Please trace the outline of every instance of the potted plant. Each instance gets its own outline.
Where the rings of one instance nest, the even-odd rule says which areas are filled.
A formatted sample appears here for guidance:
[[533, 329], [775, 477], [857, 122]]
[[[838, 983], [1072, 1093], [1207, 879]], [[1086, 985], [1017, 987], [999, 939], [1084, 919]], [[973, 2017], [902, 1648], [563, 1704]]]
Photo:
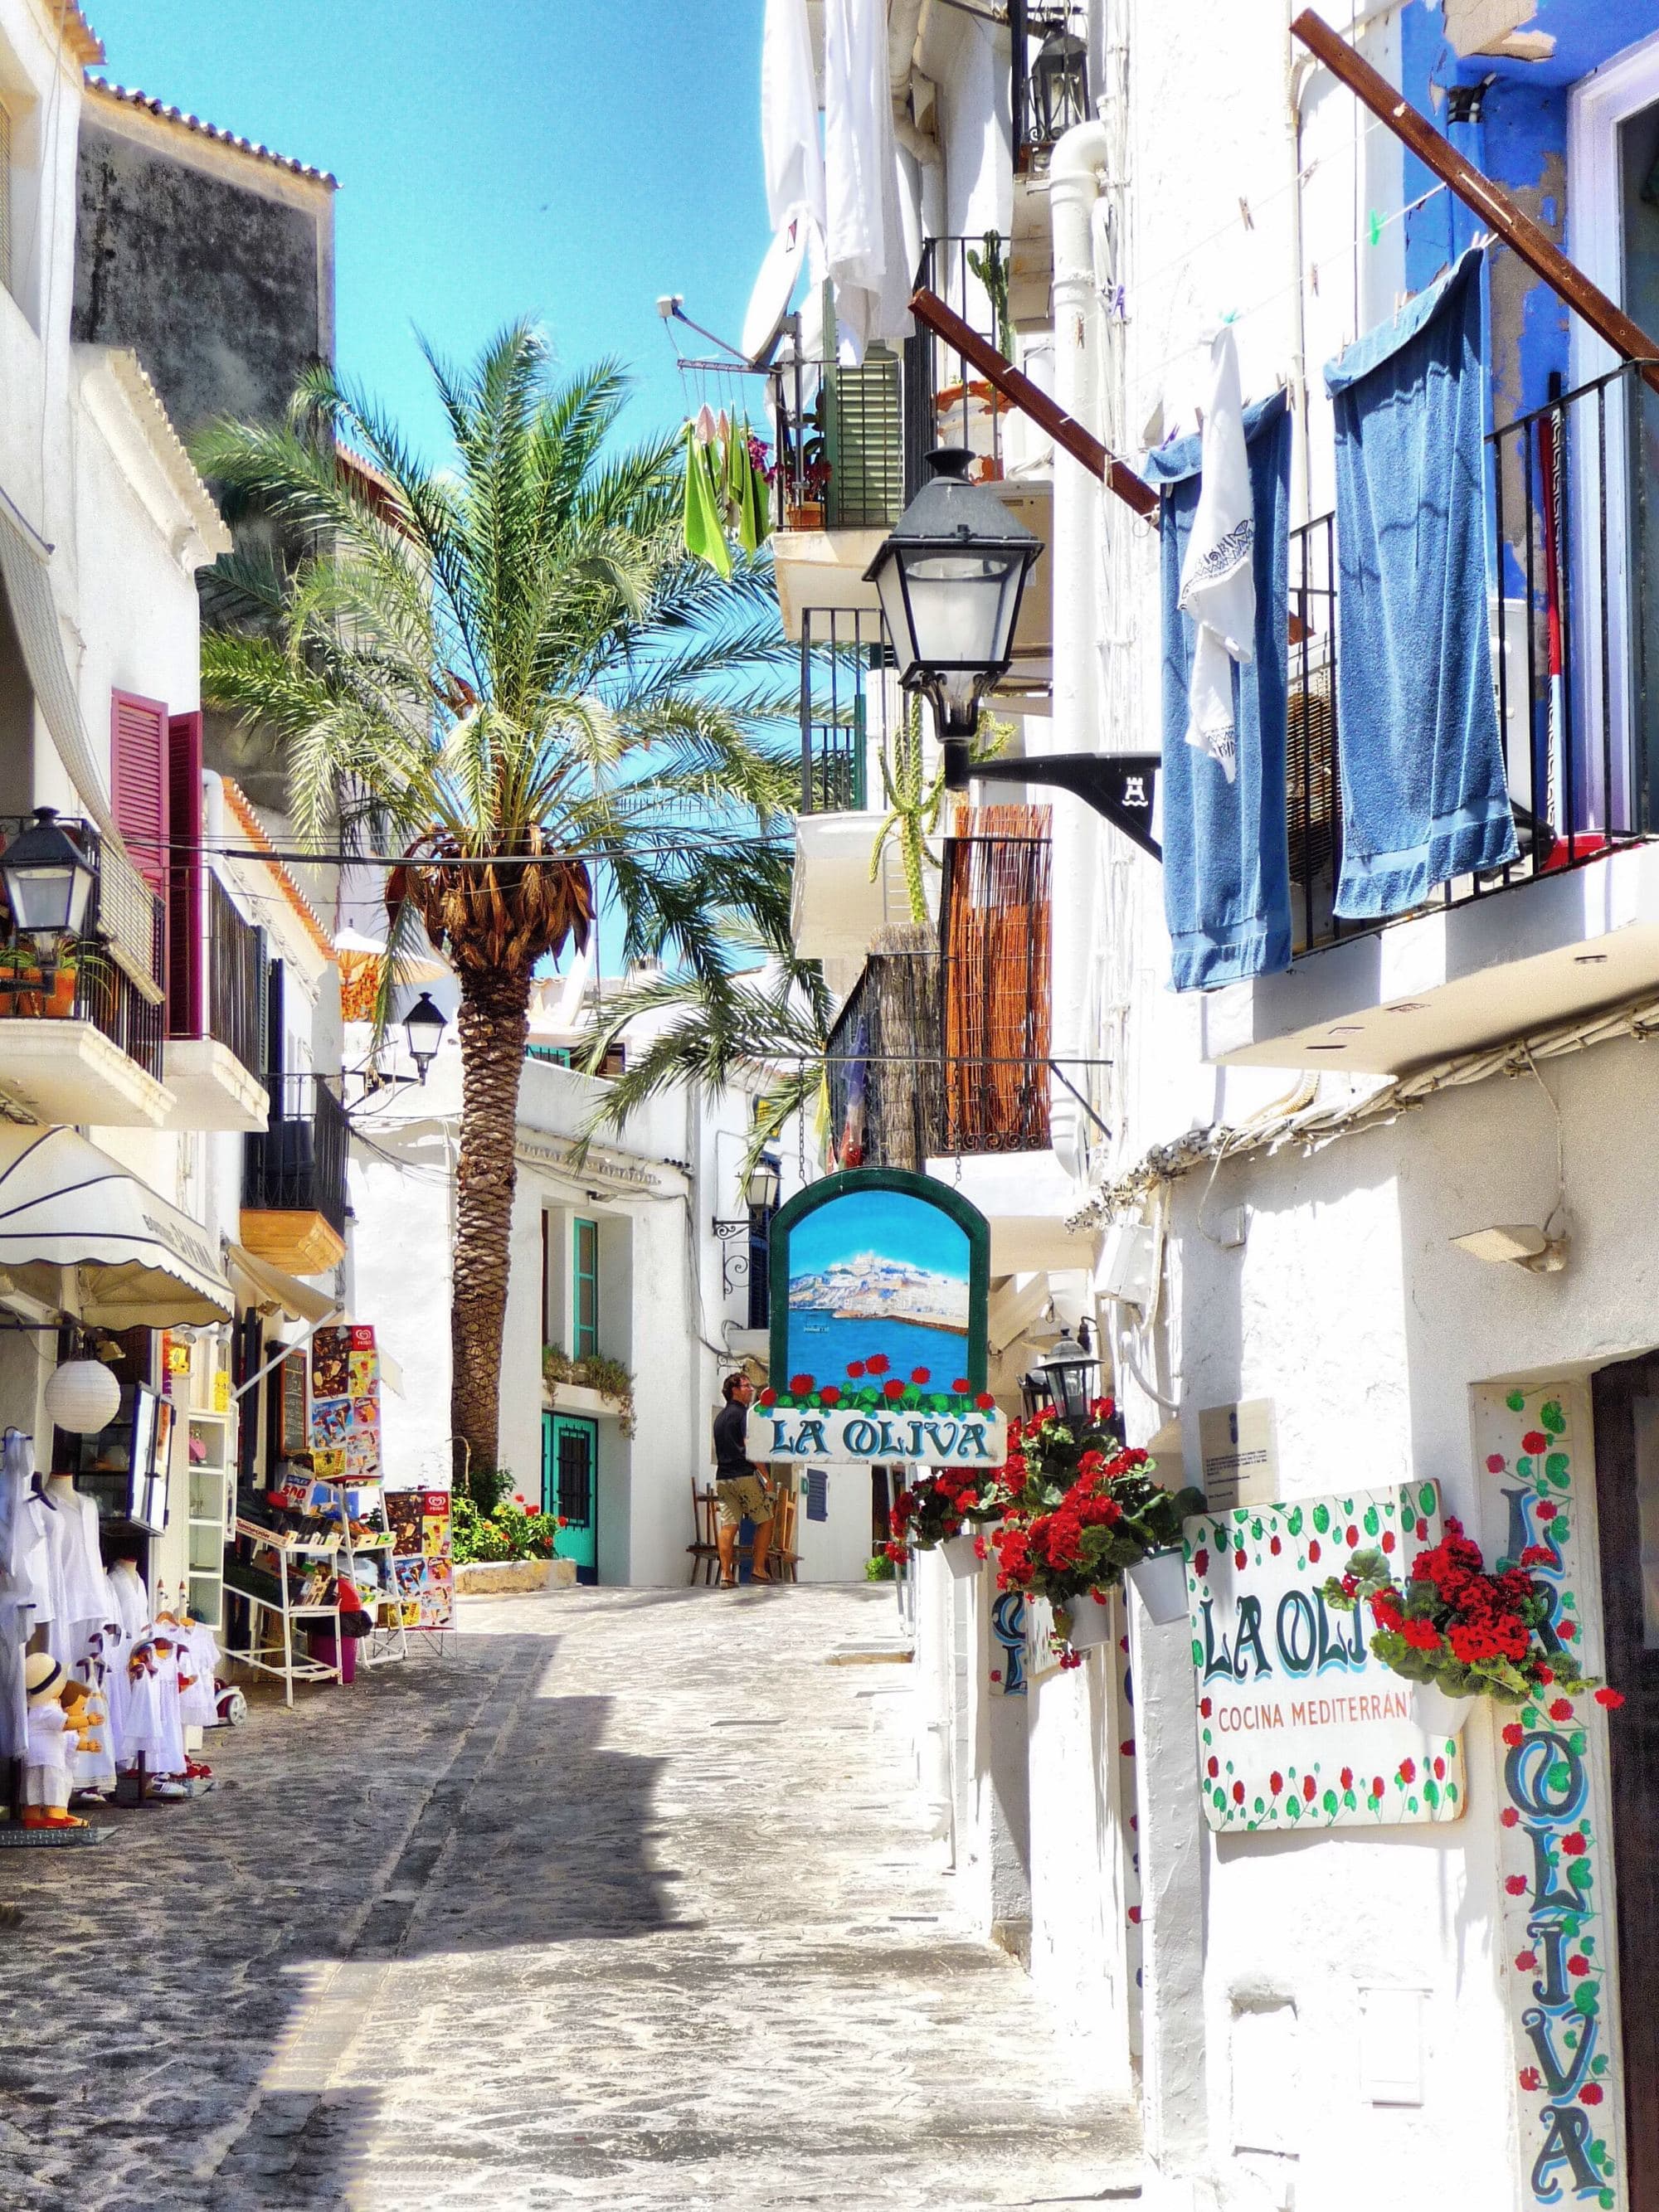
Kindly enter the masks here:
[[1554, 1563], [1554, 1553], [1542, 1545], [1523, 1550], [1518, 1562], [1486, 1570], [1480, 1548], [1466, 1535], [1461, 1521], [1448, 1516], [1442, 1541], [1416, 1555], [1403, 1588], [1394, 1581], [1383, 1552], [1369, 1547], [1352, 1553], [1345, 1572], [1323, 1585], [1327, 1604], [1346, 1612], [1364, 1602], [1376, 1625], [1369, 1649], [1389, 1670], [1413, 1685], [1416, 1718], [1431, 1735], [1455, 1734], [1477, 1697], [1517, 1705], [1552, 1686], [1566, 1697], [1594, 1689], [1596, 1702], [1613, 1708], [1624, 1702], [1620, 1694], [1586, 1677], [1552, 1625], [1553, 1594], [1526, 1570]]
[[1204, 1509], [1204, 1494], [1189, 1487], [1172, 1492], [1153, 1480], [1156, 1467], [1144, 1449], [1125, 1448], [1117, 1432], [1112, 1401], [1095, 1400], [1085, 1419], [1066, 1423], [1054, 1408], [1010, 1426], [1010, 1455], [1000, 1477], [1010, 1500], [993, 1539], [999, 1558], [999, 1588], [1047, 1597], [1054, 1609], [1056, 1635], [1067, 1646], [1061, 1664], [1076, 1665], [1082, 1650], [1108, 1639], [1110, 1631], [1103, 1595], [1151, 1558], [1179, 1551], [1182, 1520]]
[[550, 1409], [556, 1403], [556, 1388], [561, 1382], [592, 1391], [613, 1401], [617, 1407], [621, 1437], [631, 1440], [635, 1430], [633, 1374], [621, 1363], [598, 1353], [574, 1358], [557, 1345], [544, 1347], [543, 1370], [544, 1402]]
[[[897, 1492], [890, 1511], [890, 1535], [905, 1559], [916, 1550], [929, 1550], [965, 1536], [972, 1539], [977, 1528], [1000, 1516], [1006, 1500], [992, 1474], [963, 1468], [937, 1468]], [[975, 1544], [978, 1557], [988, 1555], [982, 1537]]]
[[787, 512], [789, 528], [799, 530], [819, 530], [824, 526], [824, 500], [831, 474], [824, 439], [820, 433], [808, 438], [803, 448], [798, 495]]

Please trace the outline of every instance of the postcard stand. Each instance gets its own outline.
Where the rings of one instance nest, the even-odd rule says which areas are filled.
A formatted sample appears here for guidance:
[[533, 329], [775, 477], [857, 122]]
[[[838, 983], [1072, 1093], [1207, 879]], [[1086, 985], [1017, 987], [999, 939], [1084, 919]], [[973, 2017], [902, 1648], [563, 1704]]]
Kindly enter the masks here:
[[[246, 1562], [227, 1559], [226, 1588], [247, 1603], [250, 1610], [246, 1647], [240, 1649], [226, 1645], [225, 1657], [273, 1675], [283, 1682], [286, 1705], [294, 1706], [294, 1685], [299, 1681], [341, 1680], [339, 1611], [337, 1603], [295, 1602], [287, 1567], [289, 1559], [326, 1559], [331, 1580], [337, 1546], [279, 1542], [270, 1528], [258, 1522], [238, 1518], [235, 1533], [277, 1555], [275, 1575], [250, 1570]], [[314, 1658], [306, 1650], [296, 1651], [295, 1632], [297, 1623], [331, 1633], [337, 1658], [333, 1662]], [[255, 1571], [276, 1586], [276, 1599], [256, 1585]]]
[[[409, 1657], [410, 1649], [400, 1606], [396, 1603], [396, 1574], [391, 1565], [394, 1540], [386, 1509], [382, 1480], [349, 1481], [320, 1477], [335, 1492], [355, 1492], [373, 1494], [372, 1516], [380, 1525], [374, 1538], [354, 1537], [344, 1498], [340, 1498], [342, 1535], [339, 1550], [339, 1571], [363, 1597], [367, 1595], [356, 1566], [360, 1554], [371, 1564], [375, 1585], [368, 1607], [374, 1625], [356, 1656], [360, 1663], [368, 1667]], [[384, 1610], [394, 1612], [395, 1622], [382, 1626], [379, 1617]]]

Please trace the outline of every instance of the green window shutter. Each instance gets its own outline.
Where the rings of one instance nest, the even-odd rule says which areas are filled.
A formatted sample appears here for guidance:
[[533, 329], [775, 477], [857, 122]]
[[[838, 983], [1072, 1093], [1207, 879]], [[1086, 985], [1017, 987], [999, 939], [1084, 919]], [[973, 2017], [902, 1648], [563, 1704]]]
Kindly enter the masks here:
[[825, 372], [824, 424], [826, 455], [830, 469], [825, 521], [830, 528], [890, 528], [897, 520], [903, 504], [903, 471], [898, 359], [884, 347], [872, 346], [861, 368], [830, 367]]
[[599, 1353], [598, 1226], [595, 1221], [579, 1218], [574, 1220], [573, 1241], [572, 1356], [579, 1359]]

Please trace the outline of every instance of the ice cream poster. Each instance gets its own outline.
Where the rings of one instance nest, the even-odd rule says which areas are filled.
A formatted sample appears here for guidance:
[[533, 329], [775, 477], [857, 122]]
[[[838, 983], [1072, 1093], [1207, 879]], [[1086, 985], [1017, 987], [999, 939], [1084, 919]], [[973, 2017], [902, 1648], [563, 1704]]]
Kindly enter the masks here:
[[775, 1216], [771, 1231], [771, 1337], [769, 1382], [750, 1410], [749, 1449], [757, 1461], [917, 1461], [936, 1465], [999, 1465], [1006, 1454], [1006, 1427], [986, 1389], [989, 1230], [982, 1215], [956, 1190], [926, 1176], [894, 1169], [843, 1171], [807, 1187]]

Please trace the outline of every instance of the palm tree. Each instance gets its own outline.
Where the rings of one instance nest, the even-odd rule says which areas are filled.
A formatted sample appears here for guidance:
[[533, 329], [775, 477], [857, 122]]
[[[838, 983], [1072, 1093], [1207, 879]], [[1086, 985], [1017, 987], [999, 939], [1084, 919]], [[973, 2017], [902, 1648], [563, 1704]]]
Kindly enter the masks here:
[[738, 558], [729, 582], [685, 553], [679, 440], [665, 435], [617, 453], [610, 442], [626, 386], [615, 362], [560, 379], [538, 334], [522, 323], [506, 330], [464, 371], [427, 354], [454, 448], [445, 468], [426, 466], [374, 404], [319, 368], [306, 380], [283, 424], [215, 426], [195, 448], [204, 473], [266, 513], [299, 557], [245, 553], [221, 563], [203, 659], [204, 696], [283, 742], [295, 829], [319, 848], [392, 856], [385, 891], [390, 927], [379, 1018], [387, 1019], [398, 965], [424, 929], [458, 975], [463, 1082], [453, 1272], [452, 1407], [457, 1480], [495, 1465], [516, 1119], [532, 979], [539, 963], [594, 927], [598, 866], [624, 918], [626, 947], [720, 993], [751, 901], [775, 907], [779, 831], [794, 787], [790, 762], [755, 734], [791, 702], [768, 672], [787, 665], [768, 560]]

